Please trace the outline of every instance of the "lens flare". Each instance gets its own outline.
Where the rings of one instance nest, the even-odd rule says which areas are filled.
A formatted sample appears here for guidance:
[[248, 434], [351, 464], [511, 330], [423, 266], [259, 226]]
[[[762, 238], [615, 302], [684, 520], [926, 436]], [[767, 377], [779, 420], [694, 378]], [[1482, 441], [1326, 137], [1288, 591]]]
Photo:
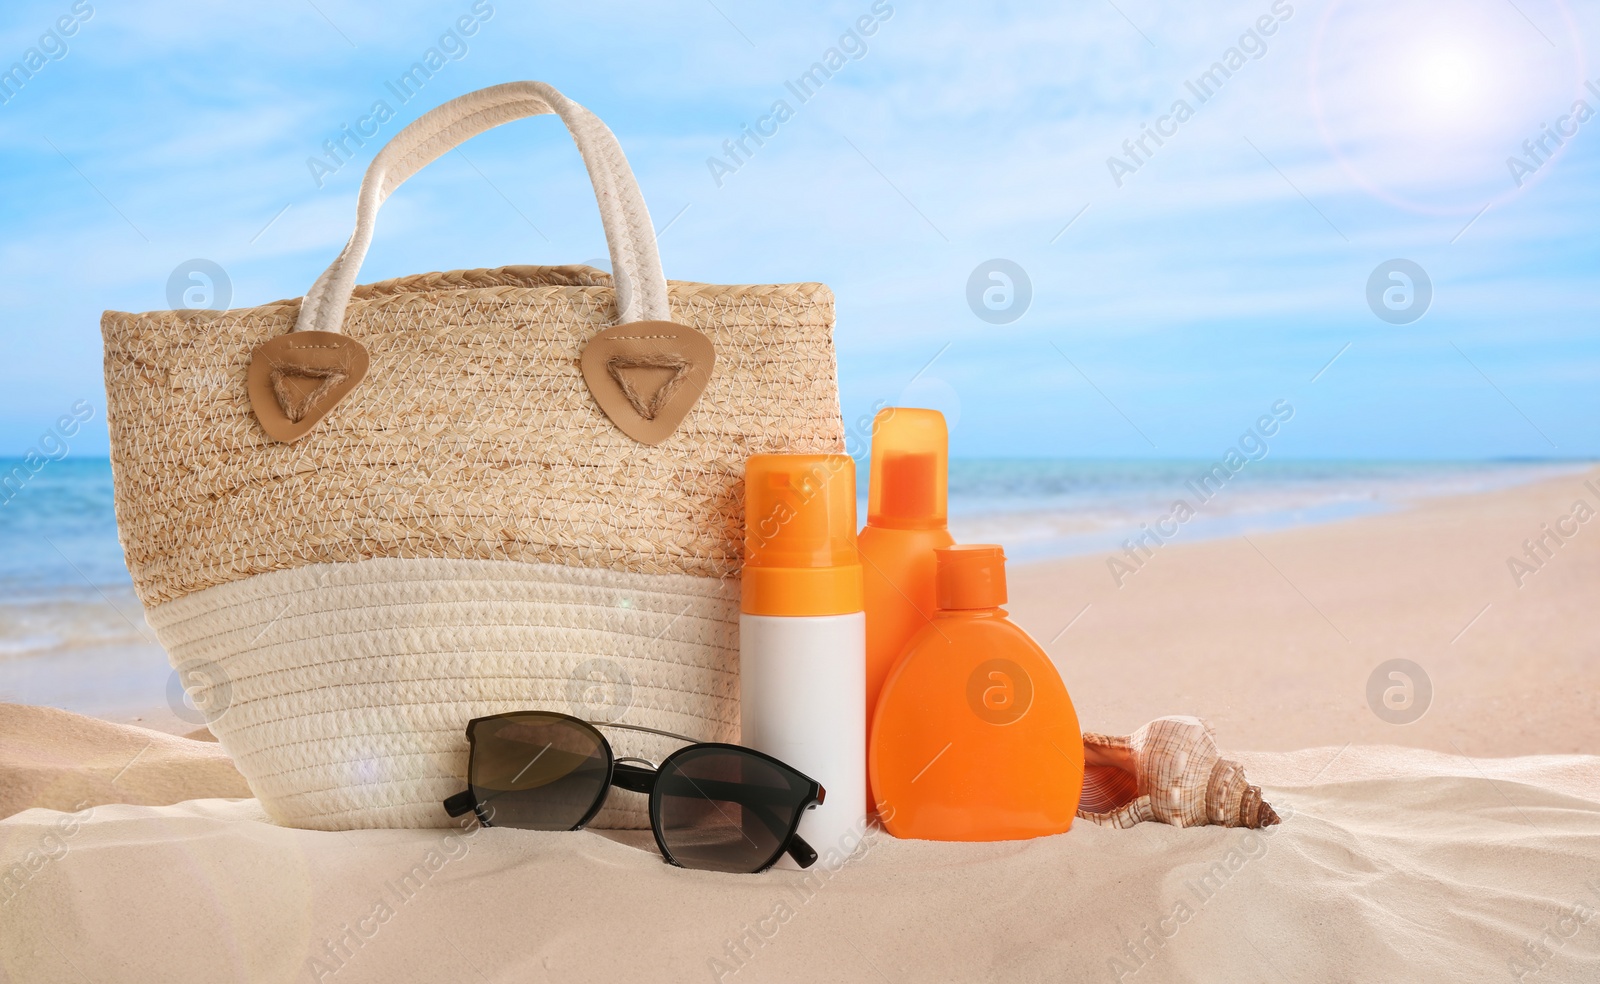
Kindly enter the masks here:
[[1408, 211], [1438, 215], [1472, 214], [1524, 192], [1533, 181], [1518, 182], [1508, 168], [1508, 156], [1518, 154], [1524, 141], [1589, 94], [1583, 85], [1587, 71], [1577, 29], [1563, 0], [1533, 0], [1519, 6], [1468, 1], [1441, 18], [1437, 6], [1414, 0], [1332, 0], [1318, 24], [1308, 63], [1310, 104], [1324, 144], [1348, 177], [1376, 198]]

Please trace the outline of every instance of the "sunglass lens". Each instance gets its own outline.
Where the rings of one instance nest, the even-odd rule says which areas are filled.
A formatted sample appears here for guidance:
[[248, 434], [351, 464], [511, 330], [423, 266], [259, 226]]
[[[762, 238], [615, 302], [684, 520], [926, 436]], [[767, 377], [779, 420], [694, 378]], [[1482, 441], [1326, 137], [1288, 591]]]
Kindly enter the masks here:
[[587, 821], [604, 796], [609, 778], [610, 757], [602, 737], [591, 727], [573, 719], [541, 712], [481, 720], [475, 728], [469, 783], [479, 805], [494, 826], [544, 830], [572, 830]]
[[662, 767], [652, 796], [652, 809], [662, 843], [672, 860], [687, 868], [743, 873], [762, 870], [776, 861], [807, 802], [810, 783], [795, 772], [741, 750], [717, 747], [694, 747], [672, 756]]

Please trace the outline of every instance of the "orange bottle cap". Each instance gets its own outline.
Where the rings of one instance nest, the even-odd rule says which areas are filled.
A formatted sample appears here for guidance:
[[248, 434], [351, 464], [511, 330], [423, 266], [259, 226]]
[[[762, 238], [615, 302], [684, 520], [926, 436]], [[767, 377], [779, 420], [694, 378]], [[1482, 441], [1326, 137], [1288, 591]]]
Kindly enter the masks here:
[[999, 607], [1007, 602], [1005, 556], [1001, 545], [975, 544], [935, 548], [937, 605], [940, 610], [966, 610]]
[[884, 408], [874, 418], [869, 485], [868, 525], [904, 529], [936, 529], [947, 525], [948, 433], [943, 415], [935, 410], [915, 408]]
[[745, 564], [742, 572], [741, 609], [749, 615], [814, 616], [854, 613], [863, 610], [863, 581], [856, 539], [855, 462], [845, 454], [761, 454], [747, 458], [745, 474]]

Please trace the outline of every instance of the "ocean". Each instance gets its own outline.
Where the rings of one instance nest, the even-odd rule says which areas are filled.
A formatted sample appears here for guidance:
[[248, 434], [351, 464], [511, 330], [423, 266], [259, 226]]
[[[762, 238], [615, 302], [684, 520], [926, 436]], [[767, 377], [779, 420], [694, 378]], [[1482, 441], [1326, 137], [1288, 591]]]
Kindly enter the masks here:
[[[1142, 535], [1146, 526], [1178, 531], [1168, 542], [1186, 542], [1321, 523], [1396, 510], [1423, 499], [1481, 492], [1586, 471], [1593, 463], [1569, 461], [1358, 461], [1279, 460], [1245, 461], [1235, 474], [1211, 472], [1218, 462], [1197, 460], [1028, 460], [952, 461], [950, 479], [950, 525], [961, 542], [996, 542], [1005, 546], [1009, 560], [1026, 561], [1119, 550], [1127, 539]], [[1193, 516], [1177, 523], [1186, 514], [1174, 507], [1181, 501]]]
[[[951, 530], [961, 542], [1000, 542], [1016, 563], [1119, 549], [1122, 542], [1161, 522], [1183, 542], [1311, 524], [1400, 509], [1420, 499], [1485, 491], [1587, 470], [1592, 463], [1564, 461], [1492, 462], [1287, 461], [1270, 458], [1245, 463], [1235, 475], [1201, 482], [1212, 462], [1161, 460], [955, 460], [950, 465]], [[113, 716], [134, 714], [164, 700], [182, 717], [181, 692], [141, 612], [117, 540], [109, 462], [105, 459], [70, 457], [47, 463], [18, 488], [0, 487], [0, 700], [58, 706], [85, 713]], [[1180, 524], [1171, 520], [1180, 499], [1194, 514]], [[0, 476], [12, 474], [19, 461], [0, 459]]]

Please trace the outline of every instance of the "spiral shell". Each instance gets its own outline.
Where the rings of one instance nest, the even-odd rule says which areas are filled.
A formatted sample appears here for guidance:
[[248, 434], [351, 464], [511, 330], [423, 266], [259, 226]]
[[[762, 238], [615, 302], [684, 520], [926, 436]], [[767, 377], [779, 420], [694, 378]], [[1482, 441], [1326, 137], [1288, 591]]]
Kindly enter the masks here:
[[1083, 735], [1086, 763], [1084, 788], [1077, 816], [1098, 824], [1124, 828], [1149, 820], [1184, 827], [1211, 825], [1258, 828], [1280, 823], [1278, 816], [1264, 800], [1259, 787], [1249, 784], [1239, 763], [1220, 755], [1211, 727], [1197, 717], [1167, 716], [1151, 721], [1129, 736]]

